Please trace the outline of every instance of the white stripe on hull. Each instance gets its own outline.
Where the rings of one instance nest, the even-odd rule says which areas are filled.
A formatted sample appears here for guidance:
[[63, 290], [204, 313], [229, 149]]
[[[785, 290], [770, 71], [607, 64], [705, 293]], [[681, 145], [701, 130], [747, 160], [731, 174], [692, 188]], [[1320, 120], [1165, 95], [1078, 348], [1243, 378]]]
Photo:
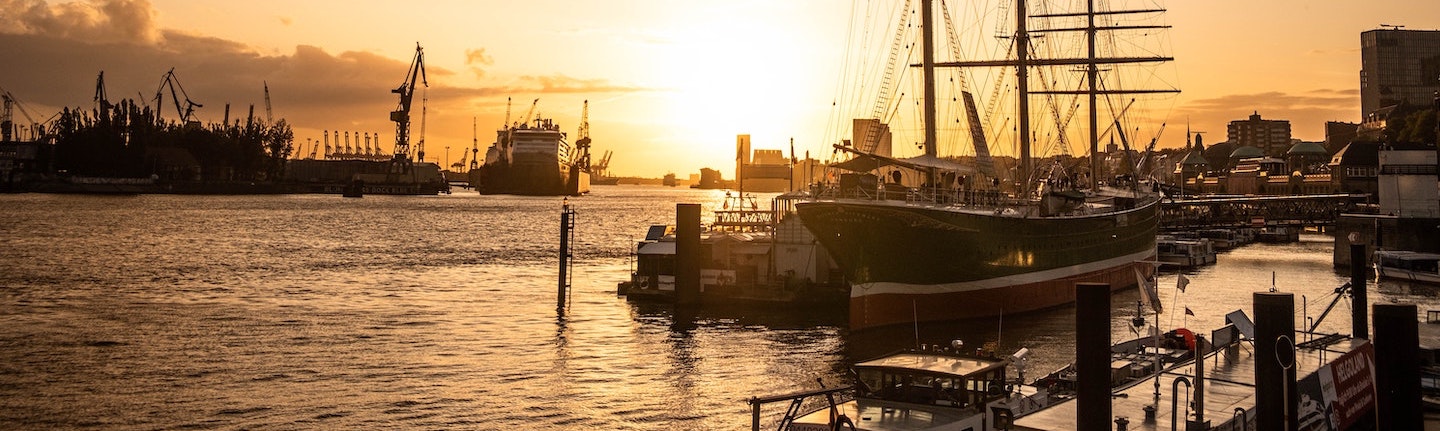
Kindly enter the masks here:
[[1117, 289], [1133, 286], [1136, 282], [1132, 267], [1139, 265], [1147, 272], [1153, 269], [1147, 261], [1153, 259], [1153, 252], [1142, 252], [1106, 260], [1063, 268], [981, 281], [935, 285], [907, 285], [899, 283], [871, 283], [864, 287], [857, 285], [852, 288], [849, 310], [850, 330], [854, 331], [877, 327], [924, 322], [956, 321], [1035, 311], [1074, 303], [1074, 284], [1083, 282], [1106, 283]]
[[1139, 261], [1154, 260], [1153, 246], [1150, 250], [1099, 261], [1041, 271], [974, 281], [938, 284], [915, 284], [892, 282], [874, 282], [853, 284], [851, 291], [851, 299], [869, 295], [888, 294], [901, 294], [920, 295], [954, 293], [995, 289], [1018, 285], [1031, 284], [1077, 276], [1133, 263]]

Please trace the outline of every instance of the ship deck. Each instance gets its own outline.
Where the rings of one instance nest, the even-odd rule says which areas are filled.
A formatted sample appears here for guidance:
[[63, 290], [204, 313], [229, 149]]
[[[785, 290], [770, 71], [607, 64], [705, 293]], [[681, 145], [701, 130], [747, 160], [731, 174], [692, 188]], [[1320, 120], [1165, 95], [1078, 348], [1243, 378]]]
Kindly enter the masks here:
[[[1254, 348], [1247, 343], [1242, 343], [1239, 347], [1231, 350], [1221, 349], [1206, 356], [1204, 392], [1204, 418], [1216, 428], [1238, 415], [1237, 409], [1244, 409], [1253, 418], [1256, 403], [1255, 368], [1256, 360]], [[1191, 363], [1161, 373], [1159, 393], [1155, 389], [1154, 378], [1142, 379], [1112, 392], [1112, 414], [1116, 417], [1127, 417], [1130, 430], [1171, 430], [1173, 383], [1179, 376], [1193, 382], [1195, 365]], [[1015, 430], [1053, 431], [1077, 429], [1078, 403], [1073, 399], [1015, 420]], [[1368, 343], [1362, 339], [1347, 339], [1323, 348], [1296, 350], [1296, 376], [1299, 381], [1316, 372], [1331, 361]], [[1182, 430], [1187, 416], [1185, 405], [1194, 399], [1187, 399], [1188, 393], [1182, 392], [1179, 396], [1176, 423]], [[1154, 421], [1145, 421], [1144, 407], [1157, 404]], [[1301, 411], [1302, 422], [1306, 415]]]

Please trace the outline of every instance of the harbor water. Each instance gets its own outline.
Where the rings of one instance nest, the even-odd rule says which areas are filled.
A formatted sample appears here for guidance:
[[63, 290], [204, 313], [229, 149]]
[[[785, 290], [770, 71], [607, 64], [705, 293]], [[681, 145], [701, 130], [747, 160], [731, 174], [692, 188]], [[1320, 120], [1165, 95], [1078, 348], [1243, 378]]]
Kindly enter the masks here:
[[[578, 210], [572, 292], [563, 317], [555, 311], [560, 198], [481, 196], [468, 190], [441, 196], [170, 196], [0, 195], [0, 429], [492, 429], [749, 430], [748, 398], [845, 383], [847, 363], [917, 344], [948, 344], [957, 338], [973, 348], [993, 341], [1002, 353], [1030, 348], [1030, 379], [1069, 362], [1074, 352], [1073, 307], [984, 321], [849, 333], [843, 309], [677, 308], [663, 304], [632, 303], [614, 293], [616, 283], [629, 277], [631, 247], [651, 224], [673, 224], [675, 203], [702, 203], [708, 212], [723, 201], [723, 192], [651, 186], [603, 186], [569, 201]], [[1220, 254], [1218, 264], [1185, 273], [1190, 282], [1184, 293], [1174, 289], [1179, 273], [1161, 273], [1160, 292], [1166, 308], [1158, 323], [1209, 333], [1230, 310], [1250, 310], [1250, 293], [1274, 287], [1306, 298], [1295, 306], [1317, 316], [1349, 274], [1331, 269], [1331, 237], [1313, 233], [1292, 244], [1254, 244]], [[1370, 302], [1414, 301], [1422, 311], [1440, 308], [1434, 287], [1372, 282]], [[1114, 296], [1113, 339], [1129, 338], [1138, 294], [1133, 288]], [[1349, 302], [1344, 299], [1320, 326], [1323, 332], [1349, 333]], [[765, 415], [776, 416], [784, 406], [770, 406]]]

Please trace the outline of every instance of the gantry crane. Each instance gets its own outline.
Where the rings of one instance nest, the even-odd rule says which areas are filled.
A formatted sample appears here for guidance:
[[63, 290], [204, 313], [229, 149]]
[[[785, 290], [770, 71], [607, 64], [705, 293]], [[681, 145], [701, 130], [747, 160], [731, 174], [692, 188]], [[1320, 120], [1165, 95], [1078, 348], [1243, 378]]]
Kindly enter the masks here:
[[[178, 78], [174, 72], [174, 68], [172, 68], [162, 77], [162, 81], [157, 90], [155, 98], [157, 113], [157, 122], [161, 118], [158, 114], [161, 107], [163, 107], [163, 93], [166, 87], [169, 87], [173, 102], [180, 117], [181, 123], [188, 126], [198, 126], [199, 122], [194, 115], [194, 109], [203, 107], [203, 105], [195, 102], [189, 98], [188, 94], [180, 83]], [[180, 96], [184, 96], [185, 107], [182, 109], [180, 100]]]
[[596, 175], [602, 177], [609, 177], [608, 166], [609, 163], [613, 154], [612, 150], [606, 150], [601, 159], [591, 165], [591, 172]]
[[411, 162], [409, 143], [410, 112], [417, 76], [428, 89], [428, 81], [425, 74], [423, 58], [423, 49], [417, 41], [415, 55], [406, 78], [399, 87], [391, 91], [399, 96], [399, 103], [396, 110], [391, 112], [390, 119], [396, 123], [396, 143], [392, 161], [408, 166]]

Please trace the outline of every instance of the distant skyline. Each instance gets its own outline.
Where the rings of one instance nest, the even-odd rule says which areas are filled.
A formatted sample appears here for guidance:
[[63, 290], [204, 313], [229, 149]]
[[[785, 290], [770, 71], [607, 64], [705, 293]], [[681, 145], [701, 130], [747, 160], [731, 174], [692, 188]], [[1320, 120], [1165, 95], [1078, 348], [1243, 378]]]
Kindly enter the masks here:
[[[519, 118], [538, 97], [540, 112], [574, 134], [583, 100], [589, 100], [594, 151], [615, 150], [611, 170], [622, 175], [657, 177], [671, 171], [682, 177], [708, 166], [732, 175], [735, 134], [750, 134], [756, 148], [786, 149], [793, 136], [797, 152], [829, 157], [826, 131], [845, 47], [852, 2], [815, 0], [674, 2], [655, 0], [581, 2], [417, 1], [254, 1], [110, 0], [74, 1], [0, 0], [0, 85], [25, 103], [30, 114], [46, 118], [64, 106], [90, 107], [96, 73], [104, 69], [110, 99], [152, 97], [163, 74], [173, 66], [190, 97], [205, 106], [197, 112], [203, 122], [219, 122], [229, 102], [232, 118], [243, 118], [250, 104], [264, 117], [262, 83], [268, 83], [276, 118], [286, 118], [295, 129], [297, 146], [321, 139], [321, 129], [381, 134], [386, 151], [393, 147], [394, 127], [387, 119], [397, 100], [389, 91], [402, 83], [417, 41], [424, 46], [430, 87], [427, 93], [426, 152], [431, 161], [457, 163], [472, 144], [471, 117], [476, 117], [479, 148], [483, 154], [505, 114], [506, 97], [513, 97], [512, 117]], [[1218, 1], [1165, 3], [1179, 88], [1161, 147], [1181, 147], [1185, 123], [1206, 134], [1206, 143], [1223, 142], [1226, 124], [1258, 112], [1266, 119], [1290, 120], [1296, 139], [1323, 140], [1324, 121], [1359, 121], [1360, 33], [1387, 24], [1414, 30], [1440, 29], [1440, 2], [1391, 1]], [[418, 139], [421, 100], [414, 112]]]

